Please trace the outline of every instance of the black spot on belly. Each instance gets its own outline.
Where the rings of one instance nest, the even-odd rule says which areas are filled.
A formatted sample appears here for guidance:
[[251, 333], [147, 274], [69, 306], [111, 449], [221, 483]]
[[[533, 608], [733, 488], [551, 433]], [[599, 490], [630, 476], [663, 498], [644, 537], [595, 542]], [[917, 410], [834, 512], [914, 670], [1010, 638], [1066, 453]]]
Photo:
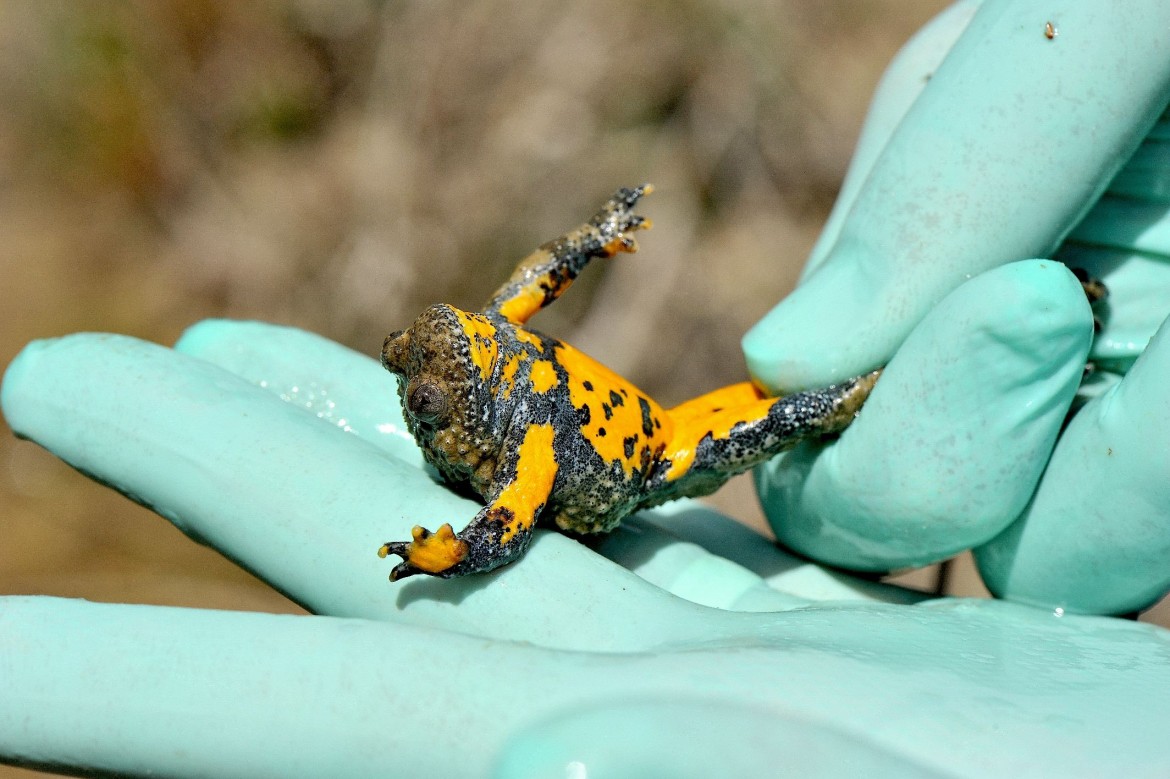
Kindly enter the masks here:
[[602, 405], [603, 412], [606, 420], [610, 420], [612, 417], [612, 409], [610, 405], [603, 402]]
[[638, 398], [642, 416], [642, 429], [644, 434], [648, 437], [652, 435], [654, 428], [654, 422], [651, 416], [651, 412], [649, 402], [643, 397]]
[[624, 454], [627, 459], [632, 458], [638, 439], [638, 435], [635, 435], [627, 437], [623, 439]]
[[610, 404], [614, 407], [619, 407], [624, 404], [624, 400], [622, 396], [615, 391], [611, 390], [609, 396]]
[[598, 437], [605, 437], [607, 433], [606, 434], [606, 429], [603, 427], [599, 427], [599, 428], [597, 432]]
[[593, 385], [589, 380], [583, 381], [583, 386], [585, 390], [592, 392], [594, 389]]
[[583, 427], [589, 424], [591, 419], [591, 410], [589, 405], [587, 403], [578, 409], [578, 417], [579, 425]]

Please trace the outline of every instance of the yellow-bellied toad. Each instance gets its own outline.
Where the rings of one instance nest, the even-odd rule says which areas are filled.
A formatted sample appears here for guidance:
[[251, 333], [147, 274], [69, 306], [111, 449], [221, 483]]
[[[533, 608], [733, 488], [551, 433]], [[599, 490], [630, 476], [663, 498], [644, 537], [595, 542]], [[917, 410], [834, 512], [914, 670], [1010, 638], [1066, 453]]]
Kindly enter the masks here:
[[609, 531], [631, 512], [676, 498], [711, 493], [730, 478], [807, 438], [840, 431], [854, 418], [876, 380], [877, 372], [820, 390], [769, 399], [749, 381], [720, 389], [670, 409], [663, 409], [638, 388], [569, 345], [522, 326], [533, 314], [557, 298], [593, 258], [637, 251], [632, 232], [651, 226], [630, 210], [650, 186], [619, 190], [587, 223], [543, 246], [525, 259], [479, 314], [438, 303], [425, 310], [409, 329], [388, 335], [381, 355], [384, 366], [397, 375], [407, 423], [427, 459], [449, 481], [468, 485], [488, 502], [461, 532], [444, 523], [435, 534], [415, 526], [412, 541], [386, 543], [379, 552], [403, 557], [390, 575], [391, 581], [419, 573], [446, 578], [487, 571], [516, 559], [527, 548], [535, 521], [546, 517], [570, 532], [589, 533]]

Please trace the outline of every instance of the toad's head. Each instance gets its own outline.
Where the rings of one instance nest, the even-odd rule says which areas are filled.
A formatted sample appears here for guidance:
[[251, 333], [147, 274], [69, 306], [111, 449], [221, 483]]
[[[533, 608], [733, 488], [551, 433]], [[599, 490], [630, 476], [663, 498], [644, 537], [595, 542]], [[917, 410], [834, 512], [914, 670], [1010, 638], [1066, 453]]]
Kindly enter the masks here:
[[399, 392], [408, 428], [422, 449], [427, 460], [450, 480], [475, 484], [493, 471], [499, 444], [494, 430], [496, 417], [491, 388], [491, 379], [498, 352], [495, 325], [484, 315], [464, 311], [445, 304], [435, 304], [423, 311], [408, 329], [392, 333], [386, 338], [382, 352], [382, 365], [399, 377]]

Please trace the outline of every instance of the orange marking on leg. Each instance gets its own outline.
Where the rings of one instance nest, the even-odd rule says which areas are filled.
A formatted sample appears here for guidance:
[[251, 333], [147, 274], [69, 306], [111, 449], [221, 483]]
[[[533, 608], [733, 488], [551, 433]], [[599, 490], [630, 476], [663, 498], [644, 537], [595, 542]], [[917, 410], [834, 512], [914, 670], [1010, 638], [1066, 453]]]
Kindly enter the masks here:
[[666, 412], [675, 420], [692, 419], [707, 416], [725, 409], [745, 406], [768, 397], [751, 382], [742, 382], [721, 388], [692, 399], [670, 409]]
[[515, 478], [504, 489], [492, 504], [492, 508], [508, 509], [513, 519], [505, 526], [500, 544], [508, 543], [518, 532], [531, 528], [536, 519], [538, 510], [547, 502], [558, 468], [557, 463], [552, 453], [554, 430], [550, 424], [529, 426], [519, 447]]
[[[776, 402], [777, 398], [756, 399], [750, 402], [714, 410], [721, 407], [709, 403], [707, 399], [718, 394], [720, 390], [682, 405], [687, 406], [694, 402], [693, 412], [675, 419], [674, 435], [664, 455], [671, 460], [671, 465], [666, 474], [667, 481], [672, 481], [685, 474], [693, 464], [700, 441], [709, 434], [715, 440], [727, 438], [737, 424], [756, 421], [765, 417]], [[734, 385], [726, 389], [735, 390], [726, 397], [745, 394], [745, 390], [736, 389], [744, 385]], [[709, 413], [701, 414], [696, 412], [705, 407]]]
[[488, 305], [500, 300], [503, 295], [510, 294], [507, 298], [498, 303], [498, 312], [506, 319], [516, 324], [522, 324], [543, 307], [546, 301], [546, 294], [543, 283], [548, 279], [548, 272], [537, 272], [553, 260], [552, 252], [544, 248], [540, 248], [530, 254], [520, 262], [504, 285], [497, 290]]
[[524, 323], [541, 308], [545, 297], [543, 290], [527, 286], [499, 307], [499, 312], [505, 319], [518, 324]]

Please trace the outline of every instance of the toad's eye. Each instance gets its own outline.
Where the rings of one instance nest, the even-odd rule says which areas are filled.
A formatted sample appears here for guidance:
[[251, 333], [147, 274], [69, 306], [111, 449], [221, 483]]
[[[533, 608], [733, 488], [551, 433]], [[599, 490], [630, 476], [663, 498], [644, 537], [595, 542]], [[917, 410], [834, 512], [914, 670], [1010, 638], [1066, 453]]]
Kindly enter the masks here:
[[419, 381], [409, 386], [407, 394], [407, 410], [416, 419], [421, 422], [433, 424], [442, 420], [446, 417], [448, 409], [448, 400], [445, 392], [438, 385], [424, 381]]

